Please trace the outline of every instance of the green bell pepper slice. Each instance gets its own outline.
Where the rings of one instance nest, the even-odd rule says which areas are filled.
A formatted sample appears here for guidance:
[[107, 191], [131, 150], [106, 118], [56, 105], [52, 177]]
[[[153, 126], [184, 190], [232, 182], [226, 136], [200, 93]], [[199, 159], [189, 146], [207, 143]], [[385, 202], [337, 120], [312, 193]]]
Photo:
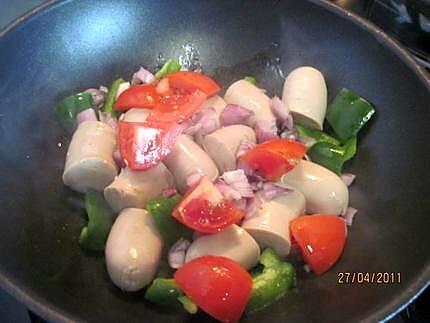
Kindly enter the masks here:
[[91, 94], [89, 93], [77, 93], [79, 94], [72, 95], [64, 99], [57, 104], [56, 111], [57, 117], [63, 127], [70, 132], [74, 130], [76, 126], [76, 117], [80, 112], [93, 107], [94, 106]]
[[168, 74], [179, 71], [181, 69], [181, 65], [176, 61], [172, 59], [170, 59], [166, 61], [162, 67], [155, 75], [159, 80]]
[[88, 225], [82, 229], [79, 239], [79, 243], [82, 248], [92, 251], [103, 251], [105, 247], [105, 244], [114, 221], [114, 214], [106, 202], [102, 193], [94, 191], [89, 191], [86, 195], [85, 199], [86, 203], [86, 210], [88, 217]]
[[339, 93], [328, 107], [327, 109], [326, 118], [328, 122], [341, 142], [345, 143], [351, 138], [356, 136], [360, 129], [365, 125], [375, 112], [374, 108], [368, 101], [349, 90], [344, 88]]
[[198, 308], [196, 304], [190, 299], [185, 295], [182, 292], [178, 287], [173, 278], [156, 278], [147, 289], [144, 296], [146, 300], [158, 305], [165, 306], [173, 306], [179, 302], [188, 313], [193, 314], [197, 312]]
[[174, 243], [181, 238], [189, 240], [192, 238], [192, 231], [180, 223], [172, 217], [172, 213], [177, 204], [181, 201], [182, 197], [177, 194], [173, 196], [168, 198], [164, 197], [158, 197], [153, 199], [148, 202], [147, 207], [148, 212], [151, 214], [164, 241], [169, 245]]
[[289, 263], [281, 261], [272, 249], [268, 248], [263, 251], [260, 257], [259, 262], [263, 269], [259, 272], [253, 274], [253, 282], [252, 293], [246, 308], [246, 312], [251, 313], [262, 309], [268, 306], [285, 295], [289, 289], [295, 286], [295, 271], [293, 266]]
[[106, 99], [103, 106], [100, 110], [103, 112], [110, 113], [113, 117], [117, 118], [117, 114], [113, 107], [116, 99], [116, 97], [120, 84], [125, 82], [121, 77], [113, 82], [107, 93]]
[[312, 161], [325, 167], [329, 169], [339, 175], [341, 174], [344, 163], [355, 155], [357, 150], [357, 141], [356, 137], [350, 139], [342, 146], [326, 142], [320, 142], [314, 145], [308, 150], [308, 154]]
[[257, 81], [255, 77], [250, 76], [246, 76], [245, 75], [244, 80], [254, 85], [258, 84], [257, 83]]
[[340, 141], [335, 138], [321, 131], [312, 129], [306, 128], [295, 123], [294, 127], [297, 131], [300, 137], [305, 137], [313, 139], [313, 144], [322, 143], [320, 142], [328, 143], [334, 145], [340, 145]]

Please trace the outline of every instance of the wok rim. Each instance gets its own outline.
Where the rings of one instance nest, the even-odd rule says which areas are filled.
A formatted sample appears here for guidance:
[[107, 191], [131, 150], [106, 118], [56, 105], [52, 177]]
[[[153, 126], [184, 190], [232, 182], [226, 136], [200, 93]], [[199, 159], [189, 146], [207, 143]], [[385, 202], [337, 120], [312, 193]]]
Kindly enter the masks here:
[[[408, 66], [430, 92], [430, 77], [420, 65], [415, 60], [411, 54], [396, 40], [387, 34], [381, 29], [371, 22], [326, 0], [306, 0], [309, 2], [321, 7], [361, 28], [373, 36], [375, 40], [391, 51], [396, 54], [401, 61]], [[17, 282], [13, 281], [13, 277], [9, 277], [0, 269], [0, 287], [32, 311], [51, 322], [76, 322], [80, 320], [75, 314], [65, 311], [59, 307], [43, 300], [23, 286], [19, 286]], [[428, 260], [426, 265], [423, 269], [420, 275], [400, 294], [394, 297], [394, 300], [384, 305], [364, 320], [366, 322], [380, 321], [385, 322], [391, 319], [404, 309], [423, 293], [422, 292], [430, 285], [430, 265]], [[58, 6], [74, 0], [47, 0], [47, 1], [35, 7], [14, 20], [0, 30], [0, 41], [10, 32], [29, 19], [45, 11], [53, 9]]]

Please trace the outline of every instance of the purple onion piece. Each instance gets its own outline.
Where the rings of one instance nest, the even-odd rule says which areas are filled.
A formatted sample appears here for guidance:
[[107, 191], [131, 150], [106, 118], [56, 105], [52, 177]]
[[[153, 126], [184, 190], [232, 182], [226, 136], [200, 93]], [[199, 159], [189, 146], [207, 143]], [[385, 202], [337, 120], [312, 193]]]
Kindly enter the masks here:
[[346, 224], [349, 226], [351, 226], [355, 215], [357, 214], [358, 210], [352, 207], [348, 207], [344, 215], [342, 216], [345, 220]]
[[162, 196], [166, 198], [172, 197], [173, 195], [177, 194], [176, 188], [174, 187], [167, 187], [162, 190]]
[[76, 118], [78, 124], [79, 124], [85, 121], [97, 121], [97, 117], [94, 109], [90, 108], [85, 110], [84, 110], [79, 113], [78, 114]]
[[226, 172], [220, 177], [220, 180], [224, 182], [227, 185], [240, 194], [240, 197], [245, 197], [249, 198], [254, 196], [252, 188], [248, 181], [248, 178], [247, 178], [243, 169], [238, 169], [238, 170]]
[[273, 139], [278, 138], [277, 134], [278, 130], [276, 125], [276, 121], [277, 120], [274, 119], [270, 120], [263, 120], [257, 121], [254, 127], [257, 139], [257, 143], [262, 143], [269, 140]]
[[174, 269], [178, 269], [178, 268], [182, 267], [185, 262], [185, 260], [186, 252], [190, 245], [190, 241], [181, 238], [169, 249], [168, 256], [168, 262], [170, 267]]
[[341, 175], [342, 182], [343, 181], [348, 188], [354, 181], [356, 177], [357, 176], [351, 173], [345, 173]]
[[248, 109], [238, 105], [232, 104], [227, 104], [223, 110], [220, 115], [220, 122], [222, 126], [226, 126], [238, 124], [245, 124], [249, 117], [254, 116], [254, 112]]
[[105, 92], [100, 89], [91, 88], [86, 90], [85, 89], [84, 93], [88, 93], [91, 95], [94, 105], [98, 106], [98, 107], [102, 105], [104, 103], [106, 96], [107, 92]]
[[277, 120], [281, 126], [282, 129], [291, 130], [293, 130], [293, 118], [288, 107], [276, 96], [272, 98], [271, 103], [271, 109]]
[[120, 152], [118, 149], [113, 152], [113, 158], [115, 162], [119, 168], [125, 168], [126, 166], [125, 162], [124, 161], [121, 156]]
[[241, 141], [236, 153], [236, 158], [239, 158], [244, 155], [247, 151], [255, 147], [256, 146], [255, 143], [252, 142], [246, 139], [245, 139]]
[[260, 193], [257, 193], [251, 198], [247, 200], [247, 205], [245, 211], [245, 219], [248, 219], [256, 215], [258, 210], [263, 202], [262, 198]]
[[155, 82], [156, 81], [156, 77], [149, 71], [142, 67], [140, 67], [138, 71], [133, 74], [131, 82], [132, 85], [145, 84], [151, 84]]
[[263, 185], [261, 193], [262, 193], [262, 197], [266, 200], [271, 200], [279, 196], [292, 192], [292, 189], [291, 189], [284, 187], [272, 182], [264, 182]]

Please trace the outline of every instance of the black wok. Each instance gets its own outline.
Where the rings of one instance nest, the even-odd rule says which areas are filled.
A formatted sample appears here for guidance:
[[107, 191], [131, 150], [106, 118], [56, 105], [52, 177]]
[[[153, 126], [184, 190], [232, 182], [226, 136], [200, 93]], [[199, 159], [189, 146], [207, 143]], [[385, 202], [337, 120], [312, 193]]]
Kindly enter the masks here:
[[[78, 246], [77, 239], [85, 220], [72, 202], [75, 196], [62, 186], [61, 175], [68, 139], [54, 118], [53, 107], [58, 100], [74, 92], [100, 84], [107, 84], [117, 76], [129, 77], [140, 64], [153, 68], [160, 52], [166, 57], [177, 57], [184, 53], [183, 45], [193, 45], [199, 52], [199, 63], [224, 86], [245, 75], [254, 75], [268, 92], [280, 94], [283, 74], [300, 65], [313, 65], [325, 73], [331, 97], [343, 86], [352, 89], [373, 102], [377, 109], [377, 116], [365, 132], [361, 134], [358, 157], [347, 168], [359, 176], [351, 191], [351, 205], [360, 210], [349, 233], [345, 252], [338, 264], [328, 274], [318, 277], [298, 269], [298, 287], [287, 296], [267, 310], [245, 318], [247, 322], [301, 321], [342, 322], [363, 320], [372, 321], [387, 318], [415, 297], [428, 283], [430, 275], [430, 226], [429, 127], [430, 81], [405, 52], [382, 32], [366, 22], [324, 1], [145, 1], [133, 0], [79, 1], [52, 2], [12, 25], [0, 35], [0, 282], [3, 287], [33, 310], [51, 321], [131, 322], [136, 321], [159, 322], [202, 321], [209, 319], [203, 313], [191, 318], [183, 313], [155, 307], [145, 302], [140, 295], [124, 295], [111, 284], [105, 270], [103, 257], [85, 254]], [[338, 273], [345, 272], [401, 272], [401, 284], [338, 284]]]

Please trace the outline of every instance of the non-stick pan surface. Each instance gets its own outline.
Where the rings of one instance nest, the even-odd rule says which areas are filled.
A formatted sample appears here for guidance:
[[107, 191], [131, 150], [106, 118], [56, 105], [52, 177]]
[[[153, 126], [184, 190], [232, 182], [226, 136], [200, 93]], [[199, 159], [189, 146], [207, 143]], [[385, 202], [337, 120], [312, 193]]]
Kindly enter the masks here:
[[[342, 87], [349, 87], [375, 104], [378, 114], [360, 138], [358, 157], [348, 165], [348, 170], [358, 175], [351, 192], [351, 205], [360, 210], [348, 234], [346, 249], [339, 263], [327, 274], [317, 277], [298, 268], [298, 287], [286, 297], [266, 310], [246, 318], [246, 322], [340, 322], [383, 319], [414, 297], [428, 282], [430, 275], [430, 202], [429, 157], [430, 81], [404, 51], [373, 26], [325, 2], [288, 0], [278, 1], [159, 1], [119, 0], [91, 1], [57, 1], [24, 18], [0, 35], [0, 284], [39, 314], [53, 321], [84, 320], [94, 322], [160, 322], [203, 321], [209, 319], [203, 314], [190, 317], [182, 312], [155, 307], [145, 302], [142, 295], [124, 295], [109, 282], [102, 256], [87, 255], [78, 247], [77, 238], [85, 220], [73, 200], [77, 198], [61, 182], [62, 167], [69, 139], [57, 123], [53, 111], [56, 101], [82, 89], [102, 84], [108, 85], [117, 76], [129, 77], [140, 65], [155, 67], [160, 52], [166, 58], [190, 54], [224, 86], [246, 75], [252, 75], [272, 94], [280, 95], [283, 75], [300, 65], [314, 65], [325, 74], [331, 98]], [[374, 272], [401, 273], [401, 283], [368, 283], [338, 284], [338, 272]]]

